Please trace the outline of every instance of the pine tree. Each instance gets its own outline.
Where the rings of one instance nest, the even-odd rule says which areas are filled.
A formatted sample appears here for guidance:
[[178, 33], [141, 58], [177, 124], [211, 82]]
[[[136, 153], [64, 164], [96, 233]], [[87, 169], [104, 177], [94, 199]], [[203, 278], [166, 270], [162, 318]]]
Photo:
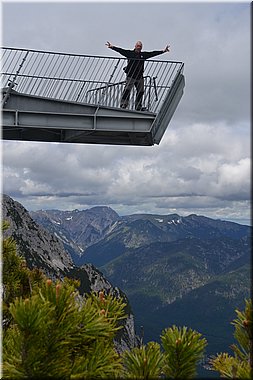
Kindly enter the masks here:
[[[14, 321], [4, 335], [3, 344], [3, 374], [5, 378], [43, 378], [46, 373], [47, 378], [58, 378], [71, 379], [98, 377], [114, 377], [119, 375], [122, 367], [119, 356], [114, 349], [113, 338], [118, 329], [117, 322], [117, 315], [120, 320], [123, 316], [125, 304], [111, 296], [104, 297], [103, 308], [99, 307], [99, 295], [92, 294], [83, 301], [74, 286], [67, 281], [54, 283], [49, 279], [34, 291], [32, 296], [24, 299], [18, 297], [10, 306], [10, 312]], [[112, 318], [110, 312], [114, 314]]]
[[[40, 271], [28, 269], [23, 259], [17, 255], [15, 243], [12, 238], [3, 239], [3, 260], [4, 304], [5, 314], [8, 320], [3, 336], [3, 378], [17, 379], [30, 378], [53, 378], [76, 379], [96, 377], [118, 377], [122, 370], [121, 360], [114, 348], [113, 337], [120, 328], [120, 321], [125, 318], [125, 311], [126, 304], [110, 295], [106, 295], [102, 292], [81, 297], [77, 289], [79, 285], [78, 281], [67, 279], [55, 282], [45, 277]], [[6, 222], [3, 229], [7, 228]]]
[[253, 374], [252, 352], [253, 346], [252, 327], [253, 329], [252, 306], [252, 300], [245, 300], [245, 307], [244, 311], [236, 310], [237, 317], [232, 323], [235, 327], [234, 336], [238, 344], [232, 344], [231, 347], [234, 353], [234, 356], [230, 355], [227, 353], [221, 353], [211, 359], [210, 363], [213, 370], [219, 372], [222, 377], [228, 378], [247, 379], [251, 379]]
[[[2, 271], [3, 293], [3, 301], [2, 305], [3, 309], [2, 311], [3, 323], [4, 328], [7, 327], [11, 320], [11, 315], [9, 311], [9, 307], [10, 303], [14, 301], [16, 297], [21, 297], [25, 298], [30, 296], [32, 292], [32, 287], [34, 287], [41, 283], [41, 282], [45, 277], [40, 270], [36, 268], [32, 270], [28, 269], [26, 264], [25, 259], [18, 255], [15, 241], [11, 236], [2, 240]], [[9, 228], [9, 223], [3, 220], [2, 226], [2, 230], [5, 231]]]
[[150, 342], [146, 345], [143, 345], [139, 348], [135, 348], [130, 351], [125, 351], [123, 355], [123, 367], [124, 365], [123, 376], [124, 378], [139, 379], [156, 379], [161, 376], [164, 357], [160, 350], [160, 345], [155, 342]]
[[165, 351], [165, 357], [164, 372], [167, 377], [175, 379], [187, 379], [194, 378], [196, 374], [196, 368], [198, 363], [204, 354], [204, 350], [207, 344], [206, 338], [201, 338], [201, 334], [187, 327], [178, 327], [174, 326], [164, 330], [161, 336], [162, 345]]
[[173, 326], [163, 331], [161, 336], [162, 348], [158, 343], [150, 342], [146, 345], [142, 345], [140, 348], [136, 348], [123, 354], [124, 377], [136, 379], [155, 379], [159, 378], [182, 379], [187, 379], [194, 378], [198, 361], [202, 358], [207, 343], [205, 339], [201, 338], [201, 334], [191, 329], [184, 327], [180, 328]]

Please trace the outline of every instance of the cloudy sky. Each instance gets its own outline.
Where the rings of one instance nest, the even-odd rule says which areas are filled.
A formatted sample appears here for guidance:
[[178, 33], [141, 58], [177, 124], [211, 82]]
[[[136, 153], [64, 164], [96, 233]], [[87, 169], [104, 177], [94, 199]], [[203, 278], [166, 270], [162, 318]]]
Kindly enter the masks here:
[[194, 213], [218, 219], [230, 220], [245, 224], [250, 222], [250, 21], [250, 2], [135, 2], [131, 1], [125, 2], [20, 2], [3, 1], [2, 6], [2, 46], [92, 55], [119, 56], [105, 46], [106, 41], [125, 48], [132, 48], [137, 40], [142, 40], [144, 50], [159, 50], [170, 44], [171, 50], [166, 59], [185, 62], [184, 72], [186, 83], [184, 95], [159, 145], [144, 147], [39, 143], [4, 141], [2, 145], [2, 174], [3, 192], [20, 202], [29, 210], [58, 208], [64, 210], [85, 209], [98, 205], [108, 205], [121, 215], [140, 212], [163, 214], [177, 213], [184, 216]]

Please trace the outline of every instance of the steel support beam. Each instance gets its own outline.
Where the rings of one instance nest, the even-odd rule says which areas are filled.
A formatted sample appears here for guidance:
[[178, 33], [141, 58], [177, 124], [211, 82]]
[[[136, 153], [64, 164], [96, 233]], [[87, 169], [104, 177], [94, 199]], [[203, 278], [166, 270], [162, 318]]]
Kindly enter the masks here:
[[151, 135], [150, 130], [155, 117], [153, 113], [138, 112], [78, 103], [55, 100], [17, 93], [13, 89], [6, 103], [2, 113], [3, 139], [14, 140], [58, 142], [116, 144], [139, 145], [152, 145]]

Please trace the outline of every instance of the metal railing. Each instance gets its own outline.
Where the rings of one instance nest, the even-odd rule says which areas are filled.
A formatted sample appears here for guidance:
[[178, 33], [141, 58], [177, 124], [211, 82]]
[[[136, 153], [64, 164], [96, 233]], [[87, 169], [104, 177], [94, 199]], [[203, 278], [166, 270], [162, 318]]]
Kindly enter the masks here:
[[[127, 59], [119, 57], [113, 57], [95, 56], [60, 53], [54, 52], [3, 47], [1, 57], [1, 66], [2, 70], [1, 83], [2, 88], [10, 88], [9, 92], [4, 96], [8, 97], [12, 88], [21, 93], [37, 96], [60, 100], [92, 104], [99, 106], [119, 107], [122, 94], [125, 82], [125, 74], [124, 69]], [[145, 60], [145, 70], [143, 106], [147, 108], [150, 112], [158, 113], [178, 73], [183, 71], [183, 62], [150, 60]], [[129, 109], [134, 109], [134, 103], [135, 91], [132, 91], [130, 100]]]
[[[121, 96], [123, 92], [125, 84], [125, 81], [123, 81], [113, 84], [108, 84], [104, 86], [93, 89], [87, 91], [84, 98], [85, 102], [95, 104], [107, 106], [112, 107], [120, 107], [120, 102]], [[155, 83], [155, 78], [151, 78], [150, 76], [144, 76], [144, 103], [149, 111], [150, 110], [155, 108], [155, 104], [158, 100], [157, 91]], [[134, 100], [135, 102], [135, 97], [134, 92], [132, 92], [129, 103], [129, 108], [134, 110], [135, 105]]]

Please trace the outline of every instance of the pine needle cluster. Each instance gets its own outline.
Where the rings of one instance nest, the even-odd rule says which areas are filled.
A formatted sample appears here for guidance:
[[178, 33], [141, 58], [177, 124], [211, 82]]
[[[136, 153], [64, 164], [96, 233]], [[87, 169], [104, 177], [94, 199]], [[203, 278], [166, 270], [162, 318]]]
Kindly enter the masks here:
[[220, 373], [223, 378], [250, 379], [253, 377], [253, 363], [252, 359], [253, 341], [252, 333], [253, 329], [253, 319], [252, 300], [245, 300], [245, 309], [242, 311], [236, 309], [237, 318], [232, 322], [235, 328], [234, 334], [237, 344], [232, 344], [231, 348], [234, 354], [233, 356], [226, 353], [221, 353], [211, 359], [211, 363], [212, 369]]

